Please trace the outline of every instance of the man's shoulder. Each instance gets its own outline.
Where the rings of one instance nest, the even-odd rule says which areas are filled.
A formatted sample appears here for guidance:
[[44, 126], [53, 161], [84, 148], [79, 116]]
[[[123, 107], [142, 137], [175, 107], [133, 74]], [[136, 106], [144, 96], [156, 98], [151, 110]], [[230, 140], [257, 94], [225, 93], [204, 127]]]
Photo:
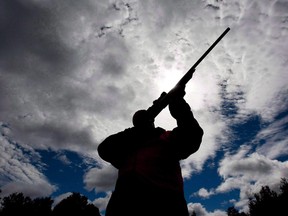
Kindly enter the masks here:
[[160, 139], [163, 141], [170, 141], [171, 137], [171, 132], [173, 131], [166, 130], [162, 128], [160, 128], [159, 131], [160, 135]]
[[121, 132], [119, 133], [132, 133], [136, 131], [135, 127], [130, 127], [125, 129]]
[[155, 131], [159, 133], [163, 133], [167, 132], [164, 128], [160, 127], [156, 127], [155, 130]]

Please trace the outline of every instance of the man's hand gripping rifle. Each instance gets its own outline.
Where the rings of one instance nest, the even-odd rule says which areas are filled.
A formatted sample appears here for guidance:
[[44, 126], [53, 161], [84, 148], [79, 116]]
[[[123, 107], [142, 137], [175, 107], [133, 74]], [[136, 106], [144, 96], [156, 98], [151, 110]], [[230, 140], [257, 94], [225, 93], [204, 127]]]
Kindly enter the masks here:
[[185, 87], [187, 83], [192, 77], [195, 70], [198, 65], [208, 54], [217, 44], [227, 33], [230, 29], [229, 26], [218, 38], [209, 48], [198, 60], [189, 70], [179, 81], [175, 86], [175, 87], [171, 89], [168, 93], [164, 92], [161, 95], [158, 99], [154, 101], [152, 106], [147, 109], [148, 113], [151, 118], [151, 119], [155, 119], [155, 118], [170, 102], [172, 97], [173, 98], [179, 91], [179, 89], [185, 89]]

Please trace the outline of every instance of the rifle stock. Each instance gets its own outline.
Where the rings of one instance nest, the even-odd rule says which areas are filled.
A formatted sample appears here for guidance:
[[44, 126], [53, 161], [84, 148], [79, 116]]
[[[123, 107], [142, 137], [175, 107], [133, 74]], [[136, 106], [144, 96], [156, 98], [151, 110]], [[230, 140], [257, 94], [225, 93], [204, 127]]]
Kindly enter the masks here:
[[173, 95], [173, 91], [177, 88], [181, 88], [181, 87], [185, 88], [185, 86], [192, 77], [195, 70], [198, 65], [208, 54], [218, 43], [228, 32], [230, 30], [229, 26], [217, 39], [208, 49], [198, 60], [185, 74], [178, 82], [175, 86], [175, 87], [171, 89], [168, 93], [163, 92], [159, 98], [155, 101], [154, 101], [152, 106], [147, 109], [148, 113], [149, 113], [150, 117], [154, 119], [169, 103]]

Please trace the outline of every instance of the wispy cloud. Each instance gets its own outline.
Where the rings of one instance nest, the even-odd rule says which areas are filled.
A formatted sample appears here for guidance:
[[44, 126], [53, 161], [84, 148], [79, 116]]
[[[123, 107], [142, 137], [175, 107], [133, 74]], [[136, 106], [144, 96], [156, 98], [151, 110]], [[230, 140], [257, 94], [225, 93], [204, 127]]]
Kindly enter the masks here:
[[1, 189], [1, 195], [6, 196], [13, 192], [17, 192], [21, 191], [27, 196], [29, 196], [33, 198], [41, 196], [48, 196], [57, 189], [57, 186], [50, 183], [46, 176], [42, 172], [43, 168], [45, 168], [45, 164], [41, 163], [39, 156], [32, 148], [26, 147], [28, 148], [21, 147], [6, 134], [10, 133], [8, 132], [6, 126], [3, 131], [3, 125], [0, 125], [0, 130], [2, 134], [0, 136], [0, 159], [0, 171], [1, 175], [0, 179]]

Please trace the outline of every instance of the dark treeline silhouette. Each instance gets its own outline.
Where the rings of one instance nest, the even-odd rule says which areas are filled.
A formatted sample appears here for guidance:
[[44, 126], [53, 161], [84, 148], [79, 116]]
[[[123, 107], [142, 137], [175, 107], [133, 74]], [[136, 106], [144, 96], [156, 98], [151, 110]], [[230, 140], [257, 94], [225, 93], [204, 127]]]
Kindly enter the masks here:
[[234, 206], [227, 209], [227, 212], [228, 216], [262, 216], [266, 215], [277, 216], [286, 216], [288, 211], [288, 183], [286, 178], [282, 178], [280, 184], [280, 193], [278, 194], [274, 191], [269, 188], [269, 186], [262, 186], [262, 187], [259, 193], [255, 193], [253, 197], [250, 198], [249, 203], [249, 209], [247, 213], [243, 212], [239, 212]]
[[[55, 216], [70, 215], [93, 216], [100, 216], [99, 208], [88, 202], [87, 197], [74, 192], [68, 197], [64, 199], [52, 208], [53, 200], [49, 197], [32, 199], [23, 195], [23, 193], [14, 193], [6, 197], [0, 199], [0, 216], [24, 215], [33, 216]], [[269, 186], [262, 186], [261, 190], [249, 199], [249, 208], [248, 212], [239, 212], [234, 206], [227, 208], [227, 216], [260, 216], [269, 215], [286, 216], [288, 211], [288, 183], [286, 178], [282, 178], [280, 184], [280, 193], [277, 193], [269, 188]], [[197, 216], [197, 214], [193, 211], [189, 216]]]
[[0, 216], [24, 215], [31, 216], [55, 216], [70, 215], [93, 216], [101, 216], [98, 208], [92, 204], [88, 203], [88, 199], [84, 196], [74, 192], [68, 197], [64, 199], [52, 208], [53, 201], [50, 197], [31, 199], [30, 197], [26, 197], [21, 193], [13, 193], [8, 196], [1, 199], [0, 212]]

